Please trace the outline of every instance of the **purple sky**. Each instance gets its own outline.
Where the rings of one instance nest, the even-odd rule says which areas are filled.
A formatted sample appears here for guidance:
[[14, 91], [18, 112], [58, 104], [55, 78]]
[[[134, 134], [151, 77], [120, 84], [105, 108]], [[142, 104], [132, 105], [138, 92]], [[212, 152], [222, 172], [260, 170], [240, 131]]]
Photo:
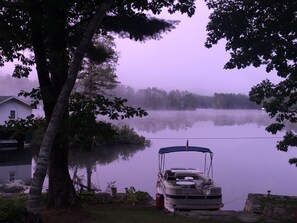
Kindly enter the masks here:
[[[211, 95], [215, 92], [222, 93], [242, 93], [247, 94], [252, 86], [267, 78], [277, 83], [280, 79], [273, 73], [267, 74], [263, 68], [250, 68], [242, 70], [224, 70], [223, 67], [230, 55], [225, 50], [223, 41], [209, 50], [203, 46], [206, 39], [206, 25], [208, 21], [209, 12], [205, 5], [204, 1], [198, 1], [196, 15], [189, 19], [186, 15], [170, 15], [166, 14], [161, 17], [181, 21], [177, 28], [171, 32], [163, 35], [162, 40], [151, 40], [141, 43], [123, 39], [116, 39], [117, 49], [120, 53], [119, 64], [117, 71], [118, 79], [122, 84], [131, 86], [136, 89], [151, 87], [157, 87], [168, 91], [178, 89], [197, 93], [203, 95]], [[13, 66], [11, 64], [3, 68], [0, 68], [0, 74], [11, 74]], [[36, 78], [35, 71], [30, 78], [32, 79]]]
[[234, 93], [243, 93], [247, 94], [252, 86], [267, 78], [273, 80], [273, 82], [280, 80], [274, 73], [267, 74], [264, 69], [260, 68], [256, 69], [250, 68], [243, 70], [224, 70], [223, 67], [229, 58], [229, 53], [225, 52], [225, 47], [223, 41], [209, 50], [204, 45], [206, 38], [206, 25], [208, 21], [209, 12], [204, 1], [198, 1], [196, 15], [189, 19], [186, 15], [178, 15], [170, 16], [169, 19], [180, 20], [180, 24], [172, 32], [165, 34], [161, 40], [151, 40], [144, 43], [138, 43], [128, 40], [117, 40], [117, 48], [120, 52], [119, 66], [117, 74], [120, 82], [125, 85], [129, 85], [135, 88], [144, 88], [153, 86], [167, 90], [178, 89], [208, 95], [215, 92]]

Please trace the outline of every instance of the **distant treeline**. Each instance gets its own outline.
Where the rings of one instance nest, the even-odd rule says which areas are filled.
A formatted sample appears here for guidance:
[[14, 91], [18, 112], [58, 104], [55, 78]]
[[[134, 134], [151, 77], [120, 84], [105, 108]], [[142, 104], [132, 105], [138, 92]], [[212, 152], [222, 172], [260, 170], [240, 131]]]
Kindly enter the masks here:
[[193, 110], [199, 108], [229, 109], [259, 109], [259, 106], [254, 103], [250, 101], [248, 96], [243, 94], [223, 93], [216, 93], [212, 96], [203, 96], [188, 92], [189, 91], [172, 90], [168, 92], [164, 90], [156, 88], [157, 87], [142, 89], [135, 91], [132, 87], [119, 85], [114, 89], [112, 90], [112, 94], [118, 97], [127, 98], [129, 106], [141, 107], [148, 110]]
[[[108, 93], [115, 96], [128, 99], [128, 106], [141, 107], [148, 110], [193, 110], [199, 108], [229, 109], [260, 109], [255, 103], [250, 102], [248, 96], [243, 94], [236, 94], [216, 93], [212, 96], [203, 96], [186, 91], [174, 90], [167, 92], [166, 91], [155, 87], [151, 88], [141, 89], [136, 91], [132, 87], [119, 84], [115, 89], [111, 90]], [[21, 79], [12, 78], [11, 75], [0, 75], [0, 83], [2, 84], [0, 90], [0, 95], [17, 95], [22, 90], [30, 92], [32, 88], [38, 87], [38, 82], [29, 80], [25, 78]]]

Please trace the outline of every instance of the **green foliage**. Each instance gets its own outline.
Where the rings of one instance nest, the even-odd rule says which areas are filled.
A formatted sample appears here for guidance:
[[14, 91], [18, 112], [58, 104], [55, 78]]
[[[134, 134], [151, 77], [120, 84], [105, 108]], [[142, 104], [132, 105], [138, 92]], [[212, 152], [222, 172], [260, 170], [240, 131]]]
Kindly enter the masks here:
[[[262, 106], [275, 121], [275, 123], [267, 127], [268, 131], [274, 134], [280, 131], [284, 130], [285, 126], [291, 123], [295, 125], [297, 121], [297, 93], [296, 89], [297, 83], [297, 28], [297, 1], [285, 0], [281, 0], [261, 1], [263, 0], [249, 1], [219, 0], [217, 1], [207, 0], [207, 5], [212, 11], [207, 28], [208, 34], [206, 46], [211, 47], [222, 39], [226, 39], [226, 50], [230, 52], [230, 59], [223, 68], [230, 69], [236, 68], [240, 69], [250, 66], [258, 67], [265, 66], [267, 72], [276, 71], [278, 76], [285, 78], [277, 84], [273, 84], [269, 80], [265, 80], [252, 88], [249, 95], [251, 100]], [[296, 137], [294, 132], [289, 132], [284, 136], [283, 140], [278, 142], [277, 149], [284, 151], [288, 151], [288, 147], [296, 147]], [[291, 159], [290, 164], [294, 163], [297, 159]]]
[[[35, 58], [30, 55], [23, 53], [27, 50], [37, 52], [38, 47], [46, 47], [50, 52], [55, 49], [48, 45], [43, 45], [58, 40], [67, 40], [67, 48], [71, 53], [75, 49], [91, 18], [95, 11], [101, 3], [100, 1], [68, 1], [63, 4], [58, 1], [51, 1], [51, 5], [44, 2], [37, 2], [32, 1], [5, 1], [1, 2], [0, 17], [0, 24], [4, 32], [1, 36], [1, 47], [0, 66], [6, 62], [16, 59], [22, 63], [16, 66], [16, 76], [27, 76], [30, 68], [27, 66], [37, 62], [41, 62], [39, 58]], [[161, 1], [115, 1], [110, 11], [104, 20], [103, 25], [96, 33], [104, 34], [108, 32], [118, 33], [120, 36], [143, 41], [151, 38], [156, 39], [160, 38], [161, 33], [169, 31], [174, 28], [177, 22], [155, 18], [147, 14], [151, 14], [158, 15], [165, 8], [171, 13], [180, 12], [192, 16], [195, 12], [195, 1], [191, 0], [183, 1], [180, 0], [176, 1], [167, 0]], [[40, 37], [39, 43], [34, 43], [36, 37]], [[56, 16], [56, 9], [59, 8], [59, 16]], [[55, 35], [59, 35], [61, 39], [56, 39]], [[68, 23], [65, 23], [66, 16]], [[91, 55], [92, 45], [89, 54]], [[44, 35], [39, 35], [41, 31]], [[61, 43], [58, 48], [64, 44]], [[51, 56], [51, 53], [46, 56]]]
[[146, 143], [146, 141], [144, 137], [143, 136], [139, 136], [135, 131], [135, 130], [126, 125], [119, 127], [113, 126], [113, 130], [114, 129], [116, 133], [113, 138], [112, 141], [108, 142], [111, 144], [116, 144], [121, 145], [126, 144], [145, 145]]
[[[99, 64], [109, 59], [110, 54], [96, 44], [96, 40], [100, 35], [115, 34], [137, 40], [143, 41], [151, 38], [155, 39], [159, 38], [161, 33], [171, 31], [175, 26], [175, 22], [152, 17], [167, 9], [171, 13], [180, 12], [192, 16], [195, 11], [195, 1], [191, 0], [134, 1], [130, 0], [108, 1], [91, 1], [87, 0], [77, 1], [61, 1], [53, 0], [49, 1], [22, 0], [18, 1], [0, 1], [0, 67], [7, 62], [15, 62], [16, 65], [14, 75], [19, 77], [28, 75], [32, 65], [36, 65], [37, 74], [43, 102], [46, 120], [49, 121], [53, 113], [57, 99], [63, 88], [70, 90], [71, 85], [64, 85], [69, 73], [76, 77], [81, 61], [79, 57], [84, 55], [86, 60], [90, 60]], [[73, 189], [69, 183], [69, 174], [67, 170], [68, 154], [61, 152], [67, 149], [55, 149], [51, 152], [50, 167], [54, 171], [50, 171], [50, 194], [53, 202], [57, 201], [56, 206], [61, 205], [61, 197], [67, 197], [62, 203], [70, 205], [71, 201], [67, 196]], [[140, 109], [134, 109], [124, 105], [125, 100], [120, 98], [110, 100], [98, 97], [95, 101], [103, 104], [102, 112], [98, 112], [103, 115], [108, 115], [111, 119], [128, 118], [137, 115], [141, 116], [145, 113]], [[97, 10], [102, 9], [102, 5], [107, 3], [110, 7], [106, 13], [101, 11], [104, 18], [93, 36], [87, 52], [78, 48]], [[63, 134], [57, 134], [54, 145], [62, 146], [65, 139]], [[87, 123], [93, 118], [96, 112], [86, 113]], [[61, 123], [65, 124], [68, 116], [66, 111]], [[95, 106], [79, 102], [87, 109]], [[55, 160], [66, 165], [53, 165]], [[54, 178], [66, 179], [64, 184]], [[75, 69], [70, 69], [69, 65], [74, 65]], [[77, 112], [78, 117], [82, 117], [81, 113]], [[66, 101], [62, 104], [67, 107]]]
[[250, 101], [247, 95], [241, 94], [229, 94], [219, 93], [215, 93], [213, 99], [213, 108], [218, 109], [259, 109], [259, 106], [258, 106]]
[[24, 222], [24, 218], [26, 211], [25, 200], [26, 202], [26, 197], [22, 196], [14, 196], [10, 197], [0, 197], [0, 222]]
[[155, 88], [157, 87], [142, 89], [135, 91], [133, 88], [120, 85], [116, 88], [110, 92], [116, 95], [121, 95], [128, 99], [128, 103], [133, 106], [137, 105], [142, 107], [146, 109], [155, 110], [193, 110], [199, 108], [229, 109], [258, 109], [261, 107], [250, 101], [247, 95], [239, 94], [233, 94], [215, 93], [214, 96], [203, 96], [192, 93], [187, 91], [173, 90], [167, 92], [161, 89]]
[[91, 98], [79, 93], [74, 93], [70, 99], [69, 106], [69, 110], [73, 116], [89, 116], [95, 119], [97, 115], [107, 115], [110, 119], [114, 120], [127, 118], [131, 118], [135, 116], [142, 117], [147, 115], [147, 113], [144, 109], [138, 108], [133, 108], [126, 105], [128, 99], [124, 99], [116, 97], [112, 99], [107, 98], [102, 95], [96, 95]]
[[289, 158], [289, 163], [292, 164], [294, 164], [297, 168], [297, 158], [291, 158], [290, 160]]
[[139, 191], [140, 190], [136, 191], [136, 189], [132, 186], [129, 188], [125, 188], [126, 198], [126, 202], [133, 205], [142, 204], [146, 203], [147, 199], [150, 197], [147, 192]]
[[219, 1], [206, 0], [208, 6], [212, 11], [210, 17], [210, 21], [207, 26], [208, 34], [206, 45], [208, 48], [217, 43], [221, 38], [227, 41], [226, 46], [226, 50], [230, 51], [230, 59], [224, 67], [228, 69], [236, 68], [240, 69], [251, 65], [255, 67], [262, 65], [266, 66], [267, 73], [275, 69], [280, 77], [289, 77], [296, 68], [296, 32], [297, 20], [296, 16], [297, 2], [289, 0], [278, 0], [264, 1], [260, 0], [252, 1], [238, 0], [240, 1], [228, 0], [217, 0]]
[[[132, 129], [127, 126], [116, 126], [106, 122], [98, 121], [92, 118], [88, 119], [84, 116], [74, 117], [70, 114], [69, 121], [67, 127], [63, 128], [63, 133], [65, 137], [69, 138], [69, 144], [72, 149], [81, 149], [89, 151], [89, 150], [100, 145], [121, 145], [125, 144], [138, 145], [145, 145], [147, 142], [145, 138], [139, 135]], [[35, 123], [34, 127], [30, 128], [30, 132], [32, 132], [32, 139], [30, 140], [32, 148], [39, 148], [46, 126], [46, 121], [43, 119]]]
[[275, 134], [279, 131], [280, 131], [285, 127], [284, 124], [280, 123], [273, 123], [266, 128], [267, 131], [273, 133], [271, 134]]
[[41, 100], [42, 100], [42, 97], [40, 88], [31, 88], [33, 89], [29, 92], [28, 92], [21, 90], [19, 94], [17, 95], [19, 96], [28, 97], [32, 100], [31, 105], [32, 108], [35, 109], [37, 108], [37, 105], [39, 105]]
[[10, 138], [18, 140], [20, 142], [22, 142], [26, 140], [30, 140], [31, 131], [33, 127], [36, 123], [36, 120], [34, 119], [34, 115], [30, 115], [25, 119], [18, 119], [14, 120], [10, 119], [11, 120], [6, 121], [4, 126], [1, 126], [1, 130], [2, 132], [6, 132], [10, 137]]
[[[123, 119], [127, 117], [141, 116], [146, 116], [147, 112], [140, 108], [135, 109], [125, 105], [125, 100], [118, 99], [114, 101], [101, 96], [91, 99], [80, 94], [76, 93], [71, 97], [69, 107], [70, 115], [66, 124], [62, 128], [63, 134], [68, 140], [71, 148], [91, 150], [93, 146], [112, 144], [132, 144], [143, 145], [147, 142], [144, 137], [140, 136], [132, 129], [127, 126], [118, 127], [112, 124], [98, 120], [98, 115], [109, 115], [115, 118], [119, 118]], [[39, 147], [46, 128], [46, 120], [43, 118], [36, 118], [32, 115], [26, 119], [14, 120], [7, 123], [6, 127], [2, 127], [2, 131], [9, 132], [14, 138], [23, 139], [26, 135], [30, 135], [29, 139], [33, 148]], [[25, 135], [26, 132], [30, 133]]]
[[[116, 51], [115, 46], [114, 38], [108, 34], [103, 36], [97, 36], [94, 45], [88, 53], [88, 60], [83, 61], [82, 69], [79, 73], [75, 86], [75, 91], [80, 92], [87, 96], [91, 97], [97, 94], [104, 94], [107, 89], [113, 89], [119, 82], [117, 81], [116, 68], [118, 59], [118, 55]], [[103, 61], [99, 64], [98, 61]]]
[[[147, 115], [146, 111], [140, 108], [134, 108], [124, 105], [127, 101], [126, 99], [116, 98], [110, 99], [105, 97], [101, 95], [96, 95], [91, 98], [79, 93], [74, 93], [70, 99], [69, 106], [70, 116], [67, 123], [66, 129], [65, 129], [71, 139], [72, 143], [77, 146], [83, 148], [87, 148], [91, 149], [91, 147], [94, 142], [98, 143], [111, 142], [113, 141], [115, 135], [120, 135], [120, 137], [125, 137], [130, 139], [131, 133], [130, 135], [122, 136], [122, 134], [128, 133], [122, 130], [122, 132], [118, 132], [113, 128], [111, 124], [103, 122], [97, 120], [98, 115], [107, 115], [111, 119], [119, 119], [130, 118], [135, 116], [142, 117]], [[123, 141], [118, 139], [119, 142]]]
[[[287, 132], [286, 133], [283, 140], [279, 142], [278, 143], [277, 148], [282, 151], [288, 151], [289, 146], [296, 147], [297, 147], [297, 138], [296, 134], [291, 131]], [[291, 162], [295, 159], [291, 159], [291, 161], [289, 162]]]
[[32, 137], [30, 141], [30, 146], [35, 149], [40, 147], [42, 139], [46, 129], [47, 125], [46, 120], [43, 118], [37, 118], [39, 119], [35, 119], [35, 125], [29, 130], [32, 131]]
[[105, 192], [110, 193], [111, 193], [111, 189], [116, 187], [115, 184], [116, 186], [116, 181], [110, 181], [112, 182], [108, 182]]

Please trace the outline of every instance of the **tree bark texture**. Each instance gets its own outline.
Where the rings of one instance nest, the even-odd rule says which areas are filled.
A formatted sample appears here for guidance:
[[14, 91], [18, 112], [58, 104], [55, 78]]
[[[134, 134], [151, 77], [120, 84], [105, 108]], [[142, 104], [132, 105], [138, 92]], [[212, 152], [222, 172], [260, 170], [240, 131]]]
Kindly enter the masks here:
[[[68, 75], [66, 81], [58, 98], [57, 102], [55, 106], [47, 128], [42, 141], [39, 155], [36, 167], [31, 184], [28, 201], [28, 210], [30, 214], [36, 215], [40, 215], [40, 211], [42, 210], [41, 203], [41, 195], [43, 183], [46, 175], [49, 163], [50, 154], [54, 161], [55, 165], [66, 165], [64, 164], [58, 164], [59, 160], [59, 156], [61, 153], [61, 157], [68, 152], [64, 151], [57, 150], [56, 152], [51, 152], [51, 148], [53, 147], [55, 138], [57, 134], [67, 106], [69, 97], [73, 88], [79, 70], [85, 53], [91, 41], [93, 36], [96, 29], [102, 21], [113, 1], [104, 1], [101, 5], [98, 10], [89, 24], [88, 28], [79, 45], [75, 52], [74, 56], [69, 68]], [[64, 197], [68, 199], [68, 202], [72, 202], [71, 201], [68, 196]], [[61, 204], [66, 205], [65, 201], [61, 202]], [[54, 158], [53, 156], [58, 156]], [[61, 179], [63, 181], [66, 179]], [[59, 185], [62, 187], [64, 185]], [[70, 179], [65, 180], [67, 181]]]
[[48, 122], [51, 116], [55, 104], [55, 100], [53, 100], [53, 91], [51, 82], [49, 74], [49, 70], [47, 62], [46, 52], [46, 48], [45, 44], [46, 44], [44, 28], [43, 8], [40, 3], [40, 1], [32, 0], [27, 3], [28, 12], [31, 18], [30, 22], [31, 34], [32, 41], [36, 67], [38, 78], [40, 88], [43, 101], [45, 116]]

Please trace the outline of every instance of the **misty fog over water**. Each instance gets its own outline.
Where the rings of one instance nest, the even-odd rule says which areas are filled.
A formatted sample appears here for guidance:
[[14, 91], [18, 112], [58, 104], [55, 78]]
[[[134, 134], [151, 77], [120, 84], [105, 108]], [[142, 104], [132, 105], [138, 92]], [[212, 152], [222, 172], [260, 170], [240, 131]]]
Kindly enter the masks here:
[[[248, 193], [261, 193], [266, 194], [269, 189], [272, 194], [287, 195], [296, 195], [297, 181], [297, 170], [295, 166], [289, 165], [288, 159], [296, 156], [296, 152], [293, 148], [286, 153], [277, 151], [276, 146], [277, 141], [281, 140], [283, 133], [272, 135], [264, 130], [271, 122], [265, 111], [259, 110], [224, 110], [201, 109], [194, 111], [149, 111], [148, 117], [117, 121], [118, 124], [132, 126], [137, 133], [149, 139], [151, 143], [149, 147], [126, 145], [94, 148], [93, 153], [77, 154], [70, 154], [69, 160], [70, 168], [70, 174], [73, 178], [76, 175], [83, 180], [82, 184], [87, 185], [89, 179], [93, 186], [104, 192], [110, 182], [114, 182], [119, 192], [124, 192], [125, 188], [133, 186], [137, 190], [146, 191], [155, 198], [158, 163], [158, 152], [159, 148], [178, 145], [185, 145], [188, 139], [190, 145], [210, 148], [214, 154], [214, 181], [222, 187], [224, 207], [225, 210], [242, 210]], [[194, 154], [174, 154], [166, 160], [166, 167], [202, 167], [199, 157]], [[32, 170], [35, 165], [33, 160]], [[46, 182], [43, 189], [47, 188]], [[293, 127], [291, 130], [297, 131]]]
[[[248, 193], [267, 193], [267, 190], [271, 190], [272, 194], [295, 195], [297, 186], [297, 170], [295, 166], [289, 165], [288, 158], [296, 157], [296, 153], [293, 149], [286, 153], [277, 151], [276, 146], [277, 141], [281, 140], [283, 133], [272, 135], [264, 130], [271, 121], [265, 112], [260, 110], [223, 110], [201, 109], [195, 111], [149, 111], [149, 117], [118, 121], [121, 125], [128, 124], [140, 134], [151, 140], [151, 146], [137, 152], [130, 158], [123, 160], [119, 159], [113, 163], [102, 165], [98, 164], [92, 178], [97, 182], [97, 175], [99, 180], [97, 185], [104, 189], [108, 182], [115, 181], [119, 191], [123, 191], [125, 187], [133, 186], [137, 189], [147, 191], [155, 197], [155, 186], [157, 174], [158, 161], [157, 156], [159, 148], [177, 145], [185, 145], [188, 138], [190, 145], [210, 148], [214, 153], [214, 181], [222, 186], [223, 194], [224, 209], [242, 210]], [[187, 167], [199, 167], [198, 159], [193, 155], [181, 157], [178, 153], [172, 160], [168, 160], [168, 165], [176, 167], [176, 162]]]

